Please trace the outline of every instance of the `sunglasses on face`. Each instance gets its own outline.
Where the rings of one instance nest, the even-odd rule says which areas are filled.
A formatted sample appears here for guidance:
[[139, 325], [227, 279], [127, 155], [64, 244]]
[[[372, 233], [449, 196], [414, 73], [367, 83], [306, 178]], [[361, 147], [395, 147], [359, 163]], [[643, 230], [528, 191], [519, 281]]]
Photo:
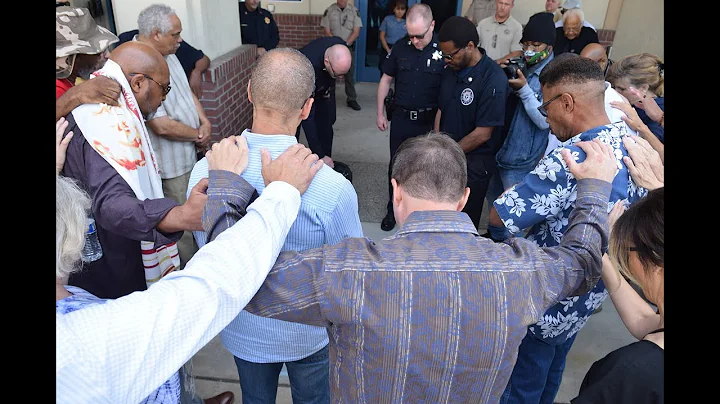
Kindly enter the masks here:
[[411, 39], [416, 39], [420, 40], [424, 38], [428, 32], [430, 28], [430, 24], [428, 27], [422, 34], [418, 35], [412, 35], [408, 34], [408, 37]]
[[558, 94], [542, 104], [537, 108], [540, 113], [545, 117], [549, 116], [548, 115], [546, 108], [550, 104], [555, 100], [559, 98], [563, 93]]

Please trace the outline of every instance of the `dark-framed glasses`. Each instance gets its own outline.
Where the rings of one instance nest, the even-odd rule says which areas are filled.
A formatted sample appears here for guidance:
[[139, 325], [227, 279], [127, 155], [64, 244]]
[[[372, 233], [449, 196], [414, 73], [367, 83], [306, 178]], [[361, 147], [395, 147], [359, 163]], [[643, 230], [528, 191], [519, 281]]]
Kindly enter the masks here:
[[164, 97], [165, 96], [169, 93], [171, 89], [171, 85], [164, 86], [158, 82], [148, 75], [143, 73], [129, 73], [130, 76], [141, 75], [146, 78], [158, 84], [163, 92]]
[[559, 98], [563, 93], [558, 94], [547, 101], [543, 103], [538, 107], [537, 108], [540, 113], [545, 117], [549, 116], [548, 115], [548, 111], [547, 113], [546, 107], [555, 100]]
[[465, 48], [463, 47], [464, 48], [459, 48], [451, 53], [449, 54], [444, 54], [444, 53], [441, 55], [443, 59], [448, 60], [448, 61], [453, 59], [455, 55], [463, 49]]

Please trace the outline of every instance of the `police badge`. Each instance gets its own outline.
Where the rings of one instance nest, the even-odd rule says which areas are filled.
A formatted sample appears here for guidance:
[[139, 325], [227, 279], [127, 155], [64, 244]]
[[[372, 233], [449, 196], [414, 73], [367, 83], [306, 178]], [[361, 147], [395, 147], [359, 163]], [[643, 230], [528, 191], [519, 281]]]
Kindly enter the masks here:
[[266, 24], [270, 24], [270, 18], [268, 17], [266, 17], [265, 16], [264, 21]]
[[473, 102], [474, 98], [474, 93], [472, 89], [470, 88], [465, 88], [461, 93], [460, 99], [461, 103], [465, 106], [469, 105]]

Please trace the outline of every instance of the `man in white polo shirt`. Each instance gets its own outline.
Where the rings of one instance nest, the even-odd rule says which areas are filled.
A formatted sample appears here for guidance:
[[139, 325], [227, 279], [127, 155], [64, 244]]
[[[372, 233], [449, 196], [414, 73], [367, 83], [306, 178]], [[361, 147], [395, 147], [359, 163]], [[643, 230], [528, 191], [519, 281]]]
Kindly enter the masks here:
[[483, 19], [477, 24], [477, 29], [479, 36], [479, 46], [483, 48], [488, 56], [499, 64], [505, 64], [509, 58], [522, 56], [523, 52], [520, 42], [523, 28], [521, 24], [509, 14], [514, 6], [514, 0], [496, 0], [496, 11], [494, 15]]
[[[164, 195], [182, 204], [186, 199], [186, 194], [190, 173], [197, 159], [197, 152], [206, 148], [211, 138], [211, 125], [199, 100], [192, 91], [182, 65], [175, 54], [182, 41], [180, 34], [182, 27], [181, 21], [173, 9], [163, 4], [154, 4], [141, 11], [138, 17], [138, 34], [133, 39], [150, 45], [161, 53], [167, 62], [170, 73], [170, 86], [161, 88], [165, 96], [161, 105], [155, 114], [148, 117], [146, 122], [151, 141], [157, 157]], [[178, 243], [178, 247], [182, 268], [198, 249], [190, 232], [185, 232]]]

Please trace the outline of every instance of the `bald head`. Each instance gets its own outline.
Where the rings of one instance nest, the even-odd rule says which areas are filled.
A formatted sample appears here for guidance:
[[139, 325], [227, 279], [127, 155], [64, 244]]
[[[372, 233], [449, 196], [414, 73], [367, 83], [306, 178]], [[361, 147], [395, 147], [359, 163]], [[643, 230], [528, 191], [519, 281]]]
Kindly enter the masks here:
[[157, 74], [163, 76], [169, 76], [169, 70], [166, 62], [161, 53], [148, 44], [136, 41], [128, 41], [115, 48], [110, 55], [109, 59], [120, 65], [124, 73], [138, 72], [150, 75]]
[[602, 71], [605, 72], [607, 66], [608, 60], [607, 54], [606, 50], [604, 46], [598, 43], [590, 43], [585, 46], [581, 51], [580, 56], [585, 57], [594, 61], [599, 64]]
[[288, 116], [302, 108], [307, 100], [313, 93], [315, 82], [315, 73], [312, 65], [305, 55], [292, 48], [277, 48], [267, 52], [258, 59], [252, 71], [249, 86], [249, 91], [254, 108], [264, 108], [277, 111], [284, 115]]
[[586, 57], [593, 60], [598, 63], [604, 58], [606, 58], [606, 52], [605, 47], [598, 43], [589, 43], [581, 50], [580, 56]]
[[426, 4], [420, 3], [416, 3], [408, 9], [406, 16], [406, 22], [414, 23], [421, 22], [425, 25], [429, 24], [433, 19], [431, 8]]
[[345, 75], [349, 71], [351, 66], [352, 56], [348, 47], [341, 44], [337, 44], [328, 48], [325, 53], [325, 58], [331, 65], [331, 69], [335, 74], [337, 76]]

